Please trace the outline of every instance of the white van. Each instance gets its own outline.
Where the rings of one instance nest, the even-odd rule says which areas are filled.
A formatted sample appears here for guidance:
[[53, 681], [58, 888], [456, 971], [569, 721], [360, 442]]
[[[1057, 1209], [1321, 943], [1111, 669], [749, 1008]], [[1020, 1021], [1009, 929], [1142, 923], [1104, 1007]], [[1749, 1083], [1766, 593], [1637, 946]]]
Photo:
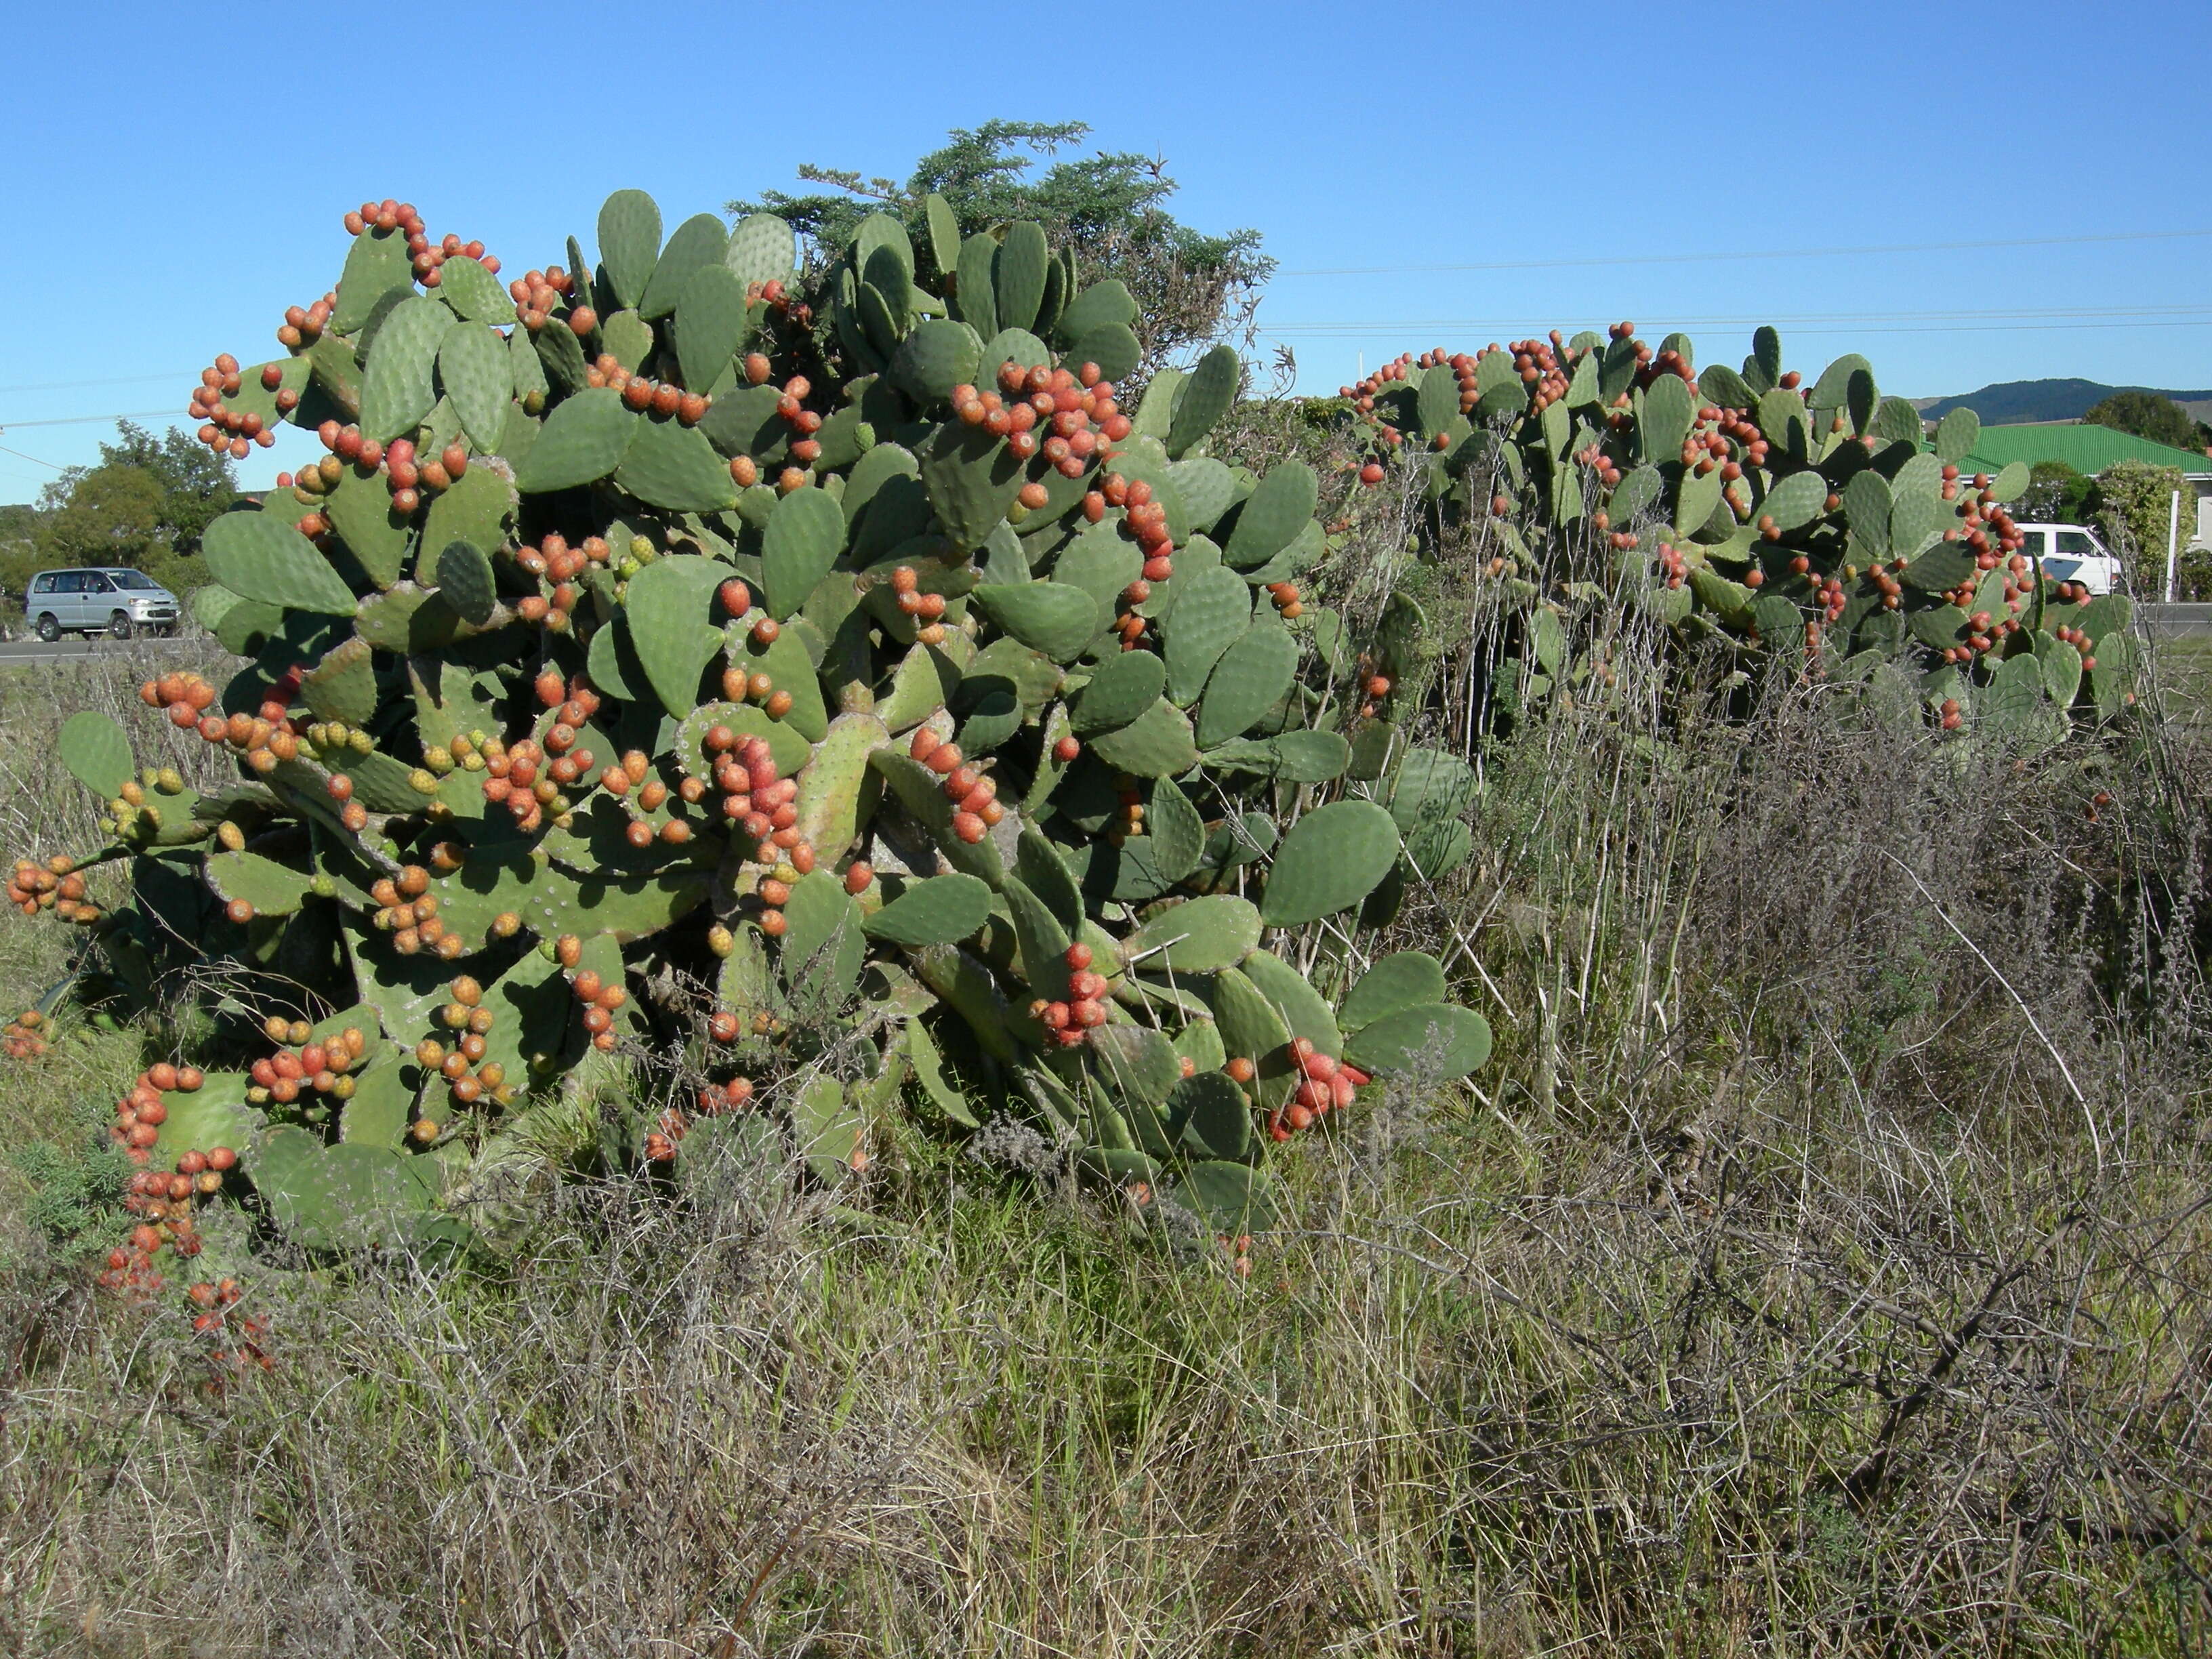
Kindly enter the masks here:
[[129, 639], [136, 630], [164, 631], [174, 626], [179, 611], [177, 597], [140, 571], [127, 568], [82, 568], [40, 572], [31, 580], [25, 597], [24, 613], [41, 640], [52, 643], [67, 631]]
[[2044, 576], [2053, 581], [2079, 582], [2093, 594], [2106, 594], [2124, 584], [2122, 562], [2105, 546], [2093, 531], [2075, 525], [2021, 524], [2015, 526], [2023, 538], [2022, 554], [2040, 562]]

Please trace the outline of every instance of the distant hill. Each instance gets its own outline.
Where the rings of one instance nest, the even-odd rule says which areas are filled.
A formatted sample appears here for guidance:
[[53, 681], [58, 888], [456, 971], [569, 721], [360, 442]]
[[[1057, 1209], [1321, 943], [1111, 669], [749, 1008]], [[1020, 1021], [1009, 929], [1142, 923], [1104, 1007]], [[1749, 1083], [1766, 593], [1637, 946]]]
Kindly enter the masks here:
[[2080, 379], [2051, 379], [1992, 384], [1968, 394], [1916, 401], [1924, 417], [1936, 420], [1956, 407], [1972, 407], [1984, 424], [1996, 425], [2076, 420], [2110, 395], [2122, 390], [2150, 390], [2182, 405], [2196, 420], [2212, 421], [2212, 390], [2183, 391], [2112, 386]]

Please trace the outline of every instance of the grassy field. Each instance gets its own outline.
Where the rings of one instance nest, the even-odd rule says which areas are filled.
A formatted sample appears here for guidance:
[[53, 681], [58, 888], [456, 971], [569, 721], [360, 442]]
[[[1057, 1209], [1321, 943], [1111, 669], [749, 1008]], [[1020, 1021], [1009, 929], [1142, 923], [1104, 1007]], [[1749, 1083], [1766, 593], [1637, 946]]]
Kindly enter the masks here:
[[[271, 1326], [270, 1371], [215, 1373], [177, 1311], [95, 1295], [80, 1239], [104, 1239], [115, 1173], [96, 1148], [107, 1102], [165, 1035], [89, 1028], [0, 1086], [0, 1651], [37, 1655], [1922, 1654], [2193, 1655], [2212, 1640], [2212, 1395], [2204, 936], [2207, 758], [2191, 727], [2097, 763], [1958, 746], [1836, 720], [1814, 699], [1778, 698], [1751, 730], [1676, 721], [1666, 748], [1620, 708], [1571, 710], [1486, 757], [1473, 865], [1408, 906], [1401, 927], [1442, 951], [1498, 1033], [1497, 1058], [1462, 1092], [1391, 1097], [1291, 1151], [1292, 1225], [1257, 1242], [1247, 1277], [1208, 1239], [1156, 1237], [1052, 1175], [1023, 1179], [886, 1121], [866, 1186], [830, 1195], [733, 1157], [674, 1194], [641, 1182], [545, 1189], [501, 1261], [436, 1273], [403, 1260], [257, 1268], [248, 1302]], [[45, 671], [0, 678], [0, 817], [14, 853], [82, 842], [90, 820], [40, 739], [65, 710], [128, 691]], [[0, 989], [17, 1004], [67, 969], [67, 938], [12, 916], [0, 921]]]

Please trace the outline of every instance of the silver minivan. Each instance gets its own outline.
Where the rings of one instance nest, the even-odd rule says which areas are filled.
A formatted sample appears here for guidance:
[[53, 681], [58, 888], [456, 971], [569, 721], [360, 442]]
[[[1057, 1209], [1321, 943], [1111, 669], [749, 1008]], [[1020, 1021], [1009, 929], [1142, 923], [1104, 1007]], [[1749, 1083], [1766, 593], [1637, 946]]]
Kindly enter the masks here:
[[177, 597], [140, 571], [127, 568], [88, 568], [46, 571], [34, 575], [25, 595], [25, 614], [41, 640], [52, 642], [66, 631], [126, 639], [139, 629], [165, 630], [173, 626], [179, 612]]

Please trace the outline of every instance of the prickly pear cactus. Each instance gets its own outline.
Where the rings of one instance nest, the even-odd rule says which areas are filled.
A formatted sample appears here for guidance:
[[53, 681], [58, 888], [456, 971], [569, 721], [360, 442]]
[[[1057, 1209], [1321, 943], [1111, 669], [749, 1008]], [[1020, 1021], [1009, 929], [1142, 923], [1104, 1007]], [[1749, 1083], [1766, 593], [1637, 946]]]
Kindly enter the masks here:
[[[1979, 433], [1972, 410], [1954, 411], [1929, 435], [1911, 404], [1879, 394], [1871, 366], [1856, 354], [1838, 358], [1810, 383], [1784, 366], [1780, 336], [1763, 327], [1740, 371], [1716, 364], [1698, 371], [1689, 339], [1672, 334], [1655, 350], [1626, 322], [1598, 334], [1525, 340], [1469, 355], [1409, 354], [1342, 392], [1360, 445], [1359, 481], [1377, 487], [1397, 472], [1445, 520], [1472, 531], [1478, 568], [1522, 614], [1520, 701], [1533, 702], [1565, 689], [1600, 696], [1608, 677], [1601, 640], [1623, 608], [1649, 613], [1686, 644], [1714, 644], [1752, 666], [1778, 657], [1832, 684], [1860, 687], [1874, 708], [1918, 708], [1940, 729], [2061, 739], [2073, 720], [2116, 717], [2135, 704], [2128, 603], [2046, 577], [2005, 508], [2029, 482], [2018, 464], [1995, 476], [1961, 473]], [[1384, 657], [1383, 684], [1404, 666]]]
[[86, 897], [81, 865], [21, 866], [9, 896], [90, 926], [123, 978], [149, 983], [179, 944], [234, 963], [223, 1011], [279, 1047], [244, 1072], [142, 1085], [118, 1104], [117, 1137], [152, 1174], [242, 1168], [275, 1220], [316, 1248], [455, 1238], [519, 1149], [567, 1142], [548, 1124], [605, 1054], [629, 1057], [658, 1095], [598, 1155], [673, 1163], [707, 1118], [777, 1125], [825, 1180], [864, 1166], [881, 1115], [901, 1106], [955, 1130], [1010, 1115], [1060, 1142], [1097, 1176], [1232, 1233], [1268, 1219], [1267, 1147], [1354, 1105], [1371, 1079], [1458, 1077], [1484, 1063], [1490, 1034], [1425, 956], [1369, 960], [1364, 931], [1391, 915], [1404, 884], [1465, 858], [1468, 769], [1440, 755], [1352, 756], [1353, 659], [1339, 618], [1303, 601], [1296, 580], [1322, 550], [1314, 474], [1293, 462], [1261, 478], [1205, 453], [1240, 377], [1225, 348], [1123, 408], [1114, 382], [1137, 363], [1133, 301], [1118, 283], [1091, 283], [1029, 223], [959, 238], [933, 204], [929, 247], [878, 216], [818, 279], [801, 281], [792, 231], [775, 218], [688, 220], [665, 239], [651, 198], [623, 191], [600, 211], [596, 266], [580, 250], [502, 285], [479, 244], [431, 240], [404, 204], [363, 204], [336, 289], [288, 313], [273, 362], [216, 362], [193, 398], [205, 442], [237, 451], [283, 421], [316, 431], [328, 453], [262, 506], [211, 525], [195, 613], [246, 665], [226, 685], [170, 673], [142, 688], [148, 714], [235, 757], [238, 782], [205, 796], [135, 765], [130, 739], [101, 715], [80, 715], [61, 733], [64, 761], [101, 800], [135, 899], [112, 914]]

